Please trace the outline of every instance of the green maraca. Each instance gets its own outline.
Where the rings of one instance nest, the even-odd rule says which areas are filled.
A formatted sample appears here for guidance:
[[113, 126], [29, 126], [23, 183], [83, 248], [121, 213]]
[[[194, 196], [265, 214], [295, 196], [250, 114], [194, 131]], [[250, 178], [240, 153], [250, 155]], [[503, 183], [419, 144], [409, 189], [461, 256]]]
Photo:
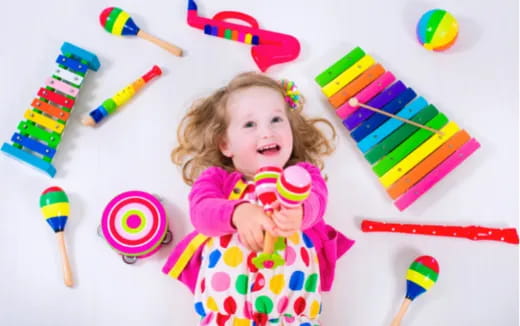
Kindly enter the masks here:
[[56, 234], [62, 260], [64, 279], [65, 286], [72, 287], [73, 285], [72, 274], [65, 244], [64, 235], [64, 231], [70, 210], [69, 200], [62, 188], [54, 186], [44, 190], [40, 198], [40, 205], [41, 211], [45, 219]]
[[164, 41], [152, 35], [145, 32], [138, 27], [128, 13], [121, 9], [116, 7], [109, 7], [102, 11], [99, 17], [100, 23], [106, 31], [112, 34], [120, 36], [126, 36], [133, 35], [147, 40], [159, 46], [177, 56], [182, 56], [182, 49], [174, 45]]

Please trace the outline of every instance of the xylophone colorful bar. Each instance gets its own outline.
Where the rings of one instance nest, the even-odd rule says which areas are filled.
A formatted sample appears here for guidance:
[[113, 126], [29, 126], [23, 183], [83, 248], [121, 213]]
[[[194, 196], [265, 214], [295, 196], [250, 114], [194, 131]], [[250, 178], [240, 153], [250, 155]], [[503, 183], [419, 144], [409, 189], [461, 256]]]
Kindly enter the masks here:
[[11, 139], [12, 144], [4, 143], [1, 150], [9, 155], [38, 169], [54, 177], [56, 170], [52, 163], [57, 147], [61, 141], [63, 132], [85, 77], [89, 68], [96, 72], [100, 66], [98, 58], [94, 54], [65, 41], [61, 48], [61, 53], [56, 60], [57, 65], [50, 77], [46, 79], [44, 86], [38, 90], [37, 97], [32, 100], [31, 108], [26, 110], [24, 114], [25, 120], [21, 121]]
[[[401, 81], [397, 81], [394, 75], [368, 55], [359, 47], [357, 47], [320, 74], [315, 79], [330, 103], [364, 156], [399, 210], [404, 210], [414, 202], [480, 147], [478, 142], [426, 100]], [[351, 98], [356, 98], [358, 102], [439, 131], [440, 135], [433, 132], [375, 112], [367, 109], [351, 105]]]

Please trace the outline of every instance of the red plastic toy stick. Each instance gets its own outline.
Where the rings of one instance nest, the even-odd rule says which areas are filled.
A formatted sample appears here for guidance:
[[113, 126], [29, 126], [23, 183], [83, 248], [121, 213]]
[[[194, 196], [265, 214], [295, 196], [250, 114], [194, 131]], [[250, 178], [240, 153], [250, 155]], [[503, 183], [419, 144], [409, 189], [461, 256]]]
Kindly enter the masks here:
[[492, 228], [470, 225], [472, 226], [456, 226], [434, 225], [406, 224], [390, 223], [367, 220], [363, 220], [361, 226], [362, 232], [390, 232], [427, 235], [436, 236], [444, 236], [464, 238], [475, 240], [488, 240], [504, 242], [514, 244], [520, 243], [516, 228]]

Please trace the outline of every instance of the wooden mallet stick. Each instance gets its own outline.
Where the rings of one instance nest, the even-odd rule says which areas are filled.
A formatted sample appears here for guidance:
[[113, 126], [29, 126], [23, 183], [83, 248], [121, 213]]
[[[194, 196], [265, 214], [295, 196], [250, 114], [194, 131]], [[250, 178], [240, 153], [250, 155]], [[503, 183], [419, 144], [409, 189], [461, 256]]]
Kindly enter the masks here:
[[429, 127], [401, 117], [387, 112], [360, 102], [357, 98], [353, 97], [349, 99], [348, 104], [353, 107], [359, 106], [364, 108], [375, 112], [401, 121], [408, 124], [424, 129], [437, 134], [440, 136], [443, 136], [443, 133], [440, 131]]

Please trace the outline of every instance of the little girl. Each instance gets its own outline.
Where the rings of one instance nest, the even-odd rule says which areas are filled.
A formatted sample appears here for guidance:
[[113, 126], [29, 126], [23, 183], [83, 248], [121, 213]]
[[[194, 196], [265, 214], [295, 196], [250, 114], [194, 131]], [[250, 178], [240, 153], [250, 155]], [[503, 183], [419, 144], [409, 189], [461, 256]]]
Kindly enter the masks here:
[[[276, 81], [259, 73], [244, 73], [236, 77], [225, 87], [218, 90], [212, 95], [194, 104], [182, 121], [178, 130], [178, 146], [172, 151], [172, 159], [175, 164], [182, 166], [183, 178], [192, 188], [189, 198], [191, 220], [195, 230], [177, 245], [163, 268], [163, 272], [185, 283], [195, 295], [195, 310], [201, 319], [200, 325], [238, 326], [285, 325], [318, 326], [321, 310], [321, 292], [330, 290], [334, 276], [336, 260], [348, 250], [354, 242], [324, 222], [327, 199], [327, 187], [318, 167], [323, 168], [322, 156], [332, 153], [334, 147], [315, 125], [321, 121], [331, 128], [333, 137], [335, 132], [331, 124], [325, 119], [308, 119], [302, 114], [303, 100], [291, 83]], [[276, 166], [282, 168], [296, 164], [307, 170], [311, 176], [312, 186], [310, 196], [299, 207], [290, 209], [281, 207], [269, 218], [256, 200], [253, 178], [259, 167]], [[265, 232], [281, 237], [276, 246], [277, 253], [283, 258], [283, 263], [270, 268], [259, 268], [252, 262], [262, 248]]]

